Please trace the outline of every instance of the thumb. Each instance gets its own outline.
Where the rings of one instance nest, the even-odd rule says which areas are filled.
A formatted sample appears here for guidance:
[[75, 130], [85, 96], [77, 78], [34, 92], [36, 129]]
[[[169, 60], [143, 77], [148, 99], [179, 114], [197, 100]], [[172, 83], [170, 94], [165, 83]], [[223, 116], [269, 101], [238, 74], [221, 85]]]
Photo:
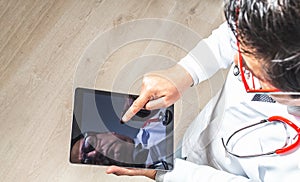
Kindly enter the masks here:
[[163, 108], [165, 108], [169, 106], [165, 101], [165, 97], [159, 97], [161, 98], [156, 98], [158, 99], [148, 101], [148, 103], [146, 103], [145, 108], [148, 110], [153, 110]]

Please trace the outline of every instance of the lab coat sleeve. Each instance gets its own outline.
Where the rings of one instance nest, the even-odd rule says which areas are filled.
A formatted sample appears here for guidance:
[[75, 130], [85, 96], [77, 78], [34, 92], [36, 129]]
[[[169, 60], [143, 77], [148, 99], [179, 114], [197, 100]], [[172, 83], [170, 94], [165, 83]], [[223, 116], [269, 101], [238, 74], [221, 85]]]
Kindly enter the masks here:
[[203, 181], [207, 182], [211, 181], [213, 182], [217, 181], [244, 182], [254, 182], [254, 180], [249, 179], [242, 176], [237, 176], [233, 174], [223, 171], [215, 169], [209, 166], [203, 165], [198, 165], [191, 162], [180, 159], [175, 159], [175, 165], [173, 171], [164, 173], [162, 172], [158, 172], [156, 176], [156, 181], [163, 182], [194, 182]]
[[236, 52], [236, 48], [235, 44], [236, 40], [227, 23], [225, 22], [212, 32], [212, 34], [207, 38], [202, 40], [183, 58], [177, 63], [186, 69], [193, 79], [193, 85], [196, 85], [205, 80], [209, 78], [214, 74], [220, 69], [229, 67], [233, 61], [234, 55]]

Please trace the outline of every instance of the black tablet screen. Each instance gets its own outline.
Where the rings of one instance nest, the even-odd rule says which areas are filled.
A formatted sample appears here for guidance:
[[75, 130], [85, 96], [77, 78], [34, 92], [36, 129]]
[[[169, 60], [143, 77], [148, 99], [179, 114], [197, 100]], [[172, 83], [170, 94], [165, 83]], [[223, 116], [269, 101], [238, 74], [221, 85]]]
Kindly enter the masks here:
[[145, 168], [165, 170], [171, 170], [173, 166], [173, 124], [174, 106], [151, 111], [143, 109], [136, 114], [129, 122], [124, 123], [120, 122], [123, 115], [138, 96], [112, 92], [82, 88], [77, 88], [75, 92], [72, 127], [72, 132], [70, 152], [70, 163], [101, 165], [116, 165], [126, 167]]

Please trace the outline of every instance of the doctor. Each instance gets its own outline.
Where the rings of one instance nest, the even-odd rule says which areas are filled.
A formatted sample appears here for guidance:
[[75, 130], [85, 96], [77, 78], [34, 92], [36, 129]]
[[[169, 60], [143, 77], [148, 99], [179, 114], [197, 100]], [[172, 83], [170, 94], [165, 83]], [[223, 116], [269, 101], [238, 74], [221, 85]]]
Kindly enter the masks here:
[[[228, 31], [228, 26], [225, 22], [207, 38], [203, 40], [185, 57], [175, 66], [167, 70], [146, 74], [144, 78], [140, 96], [123, 116], [124, 123], [128, 120], [144, 106], [148, 109], [154, 109], [167, 106], [177, 101], [186, 89], [207, 79], [220, 69], [232, 65], [224, 86], [210, 101], [192, 123], [185, 133], [180, 150], [180, 155], [176, 156], [174, 170], [170, 172], [128, 169], [114, 166], [107, 168], [107, 174], [126, 175], [143, 175], [158, 181], [277, 181], [298, 181], [300, 176], [300, 128], [300, 109], [300, 4], [298, 0], [229, 0], [225, 5], [225, 13], [227, 21], [232, 31]], [[263, 93], [269, 93], [269, 96]]]

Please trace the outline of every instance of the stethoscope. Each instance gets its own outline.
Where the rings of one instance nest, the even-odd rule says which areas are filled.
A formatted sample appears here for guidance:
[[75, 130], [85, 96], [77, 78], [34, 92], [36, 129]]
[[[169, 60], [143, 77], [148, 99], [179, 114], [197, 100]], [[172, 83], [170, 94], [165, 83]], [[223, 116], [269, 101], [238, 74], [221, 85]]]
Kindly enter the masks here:
[[[226, 152], [231, 155], [236, 157], [243, 158], [256, 157], [270, 155], [285, 155], [293, 152], [300, 147], [300, 128], [295, 124], [289, 120], [283, 117], [279, 116], [273, 116], [266, 119], [260, 121], [260, 122], [246, 126], [236, 131], [232, 134], [229, 137], [226, 142], [225, 142], [223, 138], [220, 140], [222, 140], [223, 148], [224, 146]], [[288, 125], [295, 130], [297, 134], [296, 135], [294, 138], [295, 140], [297, 137], [297, 140], [293, 143], [289, 145], [287, 144], [281, 148], [277, 149], [273, 151], [263, 153], [259, 154], [245, 155], [239, 155], [230, 151], [227, 146], [231, 139], [239, 132], [261, 124], [266, 123], [267, 122], [280, 122]]]

